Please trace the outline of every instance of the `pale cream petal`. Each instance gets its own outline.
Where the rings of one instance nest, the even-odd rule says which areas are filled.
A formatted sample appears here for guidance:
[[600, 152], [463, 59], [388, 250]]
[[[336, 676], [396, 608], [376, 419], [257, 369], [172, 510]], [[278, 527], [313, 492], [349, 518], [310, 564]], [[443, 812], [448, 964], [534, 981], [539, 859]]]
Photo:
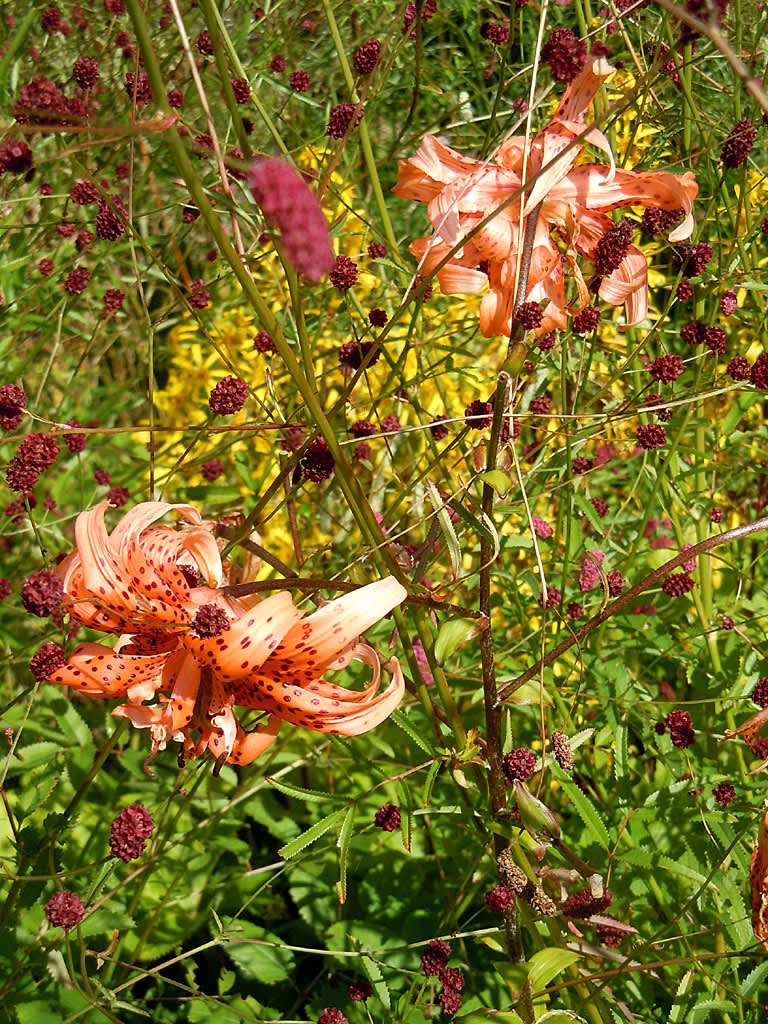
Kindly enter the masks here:
[[647, 263], [645, 256], [638, 248], [631, 246], [629, 252], [617, 269], [609, 276], [603, 279], [599, 291], [600, 298], [613, 305], [626, 304], [626, 327], [630, 327], [642, 322], [647, 316], [648, 308]]

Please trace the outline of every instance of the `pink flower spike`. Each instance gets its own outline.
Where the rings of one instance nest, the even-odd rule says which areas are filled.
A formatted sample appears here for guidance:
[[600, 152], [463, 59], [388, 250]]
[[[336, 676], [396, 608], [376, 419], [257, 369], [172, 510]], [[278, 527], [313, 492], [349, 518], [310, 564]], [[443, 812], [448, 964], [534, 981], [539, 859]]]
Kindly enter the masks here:
[[329, 228], [319, 201], [298, 172], [290, 164], [275, 158], [268, 158], [255, 162], [248, 175], [248, 184], [268, 223], [279, 232], [282, 249], [286, 259], [296, 271], [313, 283], [317, 283], [330, 271], [334, 261]]

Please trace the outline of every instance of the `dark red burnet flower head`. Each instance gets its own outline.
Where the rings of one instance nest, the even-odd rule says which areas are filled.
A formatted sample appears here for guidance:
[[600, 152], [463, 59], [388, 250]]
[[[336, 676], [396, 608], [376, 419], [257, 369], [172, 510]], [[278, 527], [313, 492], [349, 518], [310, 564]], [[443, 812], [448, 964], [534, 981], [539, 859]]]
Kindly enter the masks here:
[[66, 279], [64, 284], [64, 288], [67, 293], [72, 296], [81, 294], [89, 285], [91, 278], [91, 273], [85, 267], [76, 267], [71, 270]]
[[675, 747], [683, 749], [692, 745], [695, 741], [695, 734], [692, 724], [690, 713], [684, 710], [676, 709], [667, 714], [661, 726], [661, 732], [669, 731], [672, 742]]
[[371, 366], [380, 359], [381, 351], [380, 346], [374, 342], [358, 342], [354, 340], [344, 343], [339, 349], [339, 362], [353, 370], [357, 370], [365, 360], [367, 366]]
[[339, 291], [346, 291], [353, 287], [357, 282], [357, 267], [353, 260], [343, 254], [336, 255], [336, 257], [329, 276], [332, 285]]
[[54, 894], [48, 902], [45, 909], [46, 918], [51, 925], [62, 928], [68, 932], [83, 920], [85, 913], [85, 908], [80, 898], [76, 893], [69, 891], [61, 891]]
[[735, 798], [735, 788], [730, 784], [726, 782], [721, 782], [713, 788], [713, 795], [716, 803], [722, 806], [726, 806], [732, 802]]
[[22, 603], [26, 611], [38, 617], [52, 616], [57, 617], [64, 597], [64, 591], [61, 577], [53, 571], [41, 570], [31, 573], [25, 580], [21, 589]]
[[580, 335], [584, 335], [590, 333], [596, 329], [600, 321], [600, 312], [598, 306], [585, 306], [573, 319], [572, 326], [575, 333]]
[[351, 983], [349, 987], [349, 996], [352, 1001], [361, 1002], [365, 1001], [372, 996], [372, 987], [369, 981], [363, 978], [359, 978]]
[[508, 41], [510, 32], [508, 23], [502, 22], [488, 21], [481, 24], [479, 31], [481, 37], [494, 45], [499, 46], [503, 45]]
[[289, 85], [292, 90], [299, 93], [307, 92], [311, 86], [311, 77], [308, 72], [301, 70], [290, 73], [289, 80]]
[[33, 164], [33, 154], [31, 149], [25, 141], [17, 139], [7, 139], [0, 144], [0, 173], [9, 172], [16, 174], [22, 174], [30, 170]]
[[758, 356], [750, 370], [750, 382], [757, 388], [761, 390], [768, 390], [768, 352], [763, 352]]
[[335, 461], [324, 438], [317, 437], [309, 444], [301, 460], [301, 467], [307, 479], [315, 483], [319, 483], [327, 479], [334, 473]]
[[577, 919], [587, 919], [597, 914], [601, 914], [612, 903], [612, 893], [604, 888], [603, 895], [598, 897], [593, 895], [590, 889], [586, 889], [571, 894], [562, 905], [561, 910], [565, 916]]
[[253, 345], [254, 349], [260, 353], [264, 354], [277, 351], [274, 342], [268, 332], [264, 330], [260, 330], [254, 337], [254, 341]]
[[55, 643], [49, 642], [42, 645], [31, 658], [29, 665], [30, 670], [34, 678], [41, 681], [46, 679], [65, 665], [67, 659], [61, 647]]
[[536, 768], [537, 757], [529, 748], [521, 747], [513, 750], [504, 756], [502, 763], [503, 774], [508, 785], [513, 785], [515, 781], [526, 781], [532, 776]]
[[446, 967], [451, 955], [451, 948], [448, 942], [439, 939], [435, 939], [430, 941], [421, 957], [421, 966], [426, 977], [438, 976], [440, 971]]
[[596, 245], [593, 257], [595, 272], [599, 277], [606, 277], [613, 273], [620, 265], [628, 253], [632, 239], [632, 224], [627, 218], [623, 218], [607, 230], [601, 237]]
[[667, 438], [665, 429], [661, 426], [657, 424], [646, 424], [638, 426], [636, 436], [638, 445], [645, 450], [651, 450], [663, 447], [666, 443]]
[[112, 856], [121, 859], [126, 863], [139, 857], [143, 854], [148, 840], [152, 835], [155, 825], [153, 817], [147, 808], [137, 803], [124, 808], [112, 823], [109, 844]]
[[230, 627], [230, 620], [225, 610], [210, 601], [199, 608], [191, 623], [192, 627], [199, 636], [206, 638], [220, 635]]
[[583, 67], [586, 60], [587, 51], [585, 42], [579, 38], [568, 28], [556, 28], [541, 51], [541, 58], [550, 68], [553, 77], [557, 82], [567, 83], [572, 81], [579, 73]]
[[658, 357], [648, 364], [648, 371], [653, 379], [665, 383], [670, 383], [675, 381], [684, 371], [684, 366], [682, 358], [678, 355], [674, 354], [668, 354], [663, 356]]
[[81, 56], [77, 58], [73, 67], [73, 78], [77, 85], [84, 89], [91, 89], [98, 81], [100, 77], [100, 73], [98, 61], [95, 58], [87, 56]]
[[143, 71], [134, 72], [130, 71], [125, 74], [124, 87], [129, 99], [139, 107], [152, 102], [153, 96], [149, 79], [147, 73]]
[[762, 708], [768, 707], [768, 676], [764, 676], [759, 679], [750, 696], [752, 701]]
[[240, 411], [244, 406], [248, 396], [248, 385], [242, 379], [231, 376], [227, 376], [216, 384], [209, 396], [209, 406], [212, 412], [218, 415], [231, 415]]
[[358, 47], [353, 56], [353, 67], [356, 73], [360, 75], [369, 75], [374, 71], [379, 62], [381, 55], [381, 43], [376, 39], [369, 39]]
[[666, 210], [656, 207], [649, 207], [645, 209], [641, 222], [641, 230], [643, 234], [650, 235], [656, 235], [668, 230], [671, 228], [684, 217], [684, 209], [682, 208], [675, 210]]
[[524, 302], [519, 305], [515, 311], [515, 320], [526, 330], [534, 330], [540, 326], [543, 319], [543, 311], [539, 303], [533, 302]]
[[248, 184], [267, 221], [279, 234], [283, 253], [292, 267], [310, 281], [316, 284], [331, 270], [333, 259], [329, 228], [318, 199], [301, 175], [290, 164], [275, 158], [268, 158], [256, 162], [252, 167], [247, 178]]
[[751, 119], [747, 118], [736, 123], [729, 134], [721, 150], [721, 162], [725, 168], [737, 168], [742, 165], [747, 158], [753, 146], [757, 136], [757, 130]]
[[318, 1024], [349, 1024], [348, 1020], [342, 1012], [342, 1011], [334, 1007], [329, 1008], [325, 1008], [323, 1012], [318, 1019]]
[[688, 572], [684, 571], [669, 574], [664, 580], [662, 584], [662, 590], [669, 596], [676, 597], [680, 597], [694, 589], [695, 582]]
[[515, 894], [513, 890], [504, 885], [497, 885], [486, 892], [483, 903], [494, 913], [502, 913], [509, 909], [513, 906], [515, 899]]
[[215, 458], [205, 462], [201, 467], [201, 472], [204, 478], [209, 482], [213, 482], [221, 476], [224, 470], [223, 462], [219, 458]]
[[27, 399], [24, 391], [20, 386], [13, 384], [0, 385], [0, 429], [7, 430], [14, 430], [21, 422], [23, 418], [23, 410], [26, 406]]
[[387, 802], [376, 812], [374, 820], [375, 826], [387, 832], [393, 832], [400, 828], [401, 822], [401, 813], [400, 808]]
[[364, 115], [364, 108], [352, 103], [342, 103], [332, 108], [326, 133], [330, 138], [341, 139], [350, 131], [359, 125]]
[[56, 439], [49, 434], [35, 433], [26, 436], [11, 459], [6, 470], [6, 481], [11, 489], [24, 494], [31, 492], [40, 475], [57, 461], [60, 448]]

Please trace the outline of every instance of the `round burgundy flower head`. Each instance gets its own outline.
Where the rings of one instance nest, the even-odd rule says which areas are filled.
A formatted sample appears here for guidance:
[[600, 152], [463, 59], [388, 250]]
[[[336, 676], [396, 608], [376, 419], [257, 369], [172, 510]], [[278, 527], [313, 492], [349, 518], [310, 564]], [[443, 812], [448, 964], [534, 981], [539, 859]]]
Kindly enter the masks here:
[[147, 808], [140, 804], [132, 804], [122, 810], [112, 823], [109, 844], [112, 855], [122, 860], [126, 863], [139, 857], [143, 854], [148, 840], [152, 835], [155, 825], [152, 815]]
[[10, 580], [4, 577], [0, 577], [0, 600], [3, 600], [9, 596], [13, 591], [13, 587]]
[[722, 327], [715, 325], [706, 328], [704, 334], [704, 343], [715, 355], [724, 355], [726, 346], [726, 334]]
[[349, 989], [350, 1000], [362, 1002], [371, 997], [372, 993], [372, 987], [368, 979], [360, 978], [351, 983]]
[[318, 437], [309, 444], [301, 461], [301, 466], [307, 479], [315, 483], [319, 483], [327, 479], [333, 474], [335, 463], [333, 456], [329, 450], [325, 439]]
[[762, 708], [768, 707], [768, 675], [760, 678], [750, 696], [751, 696], [752, 701]]
[[290, 73], [289, 80], [289, 86], [293, 91], [301, 93], [308, 91], [311, 86], [311, 77], [308, 72], [301, 70]]
[[342, 292], [348, 290], [357, 283], [357, 266], [350, 258], [343, 254], [336, 256], [334, 264], [329, 276], [332, 285], [338, 290]]
[[263, 354], [276, 351], [275, 345], [269, 333], [261, 329], [255, 336], [253, 346], [257, 351]]
[[67, 659], [61, 647], [54, 643], [44, 643], [36, 652], [30, 660], [29, 667], [34, 678], [38, 680], [45, 680], [65, 665]]
[[325, 1008], [318, 1020], [318, 1024], [349, 1024], [348, 1020], [340, 1010], [336, 1008]]
[[368, 254], [371, 259], [377, 259], [386, 257], [387, 253], [387, 247], [382, 243], [374, 241], [368, 244]]
[[421, 966], [426, 977], [438, 976], [440, 971], [446, 966], [451, 955], [451, 947], [447, 941], [436, 939], [430, 941], [421, 957]]
[[118, 204], [115, 196], [111, 196], [111, 204], [103, 200], [98, 202], [98, 212], [95, 219], [95, 228], [97, 236], [101, 239], [109, 241], [115, 241], [123, 235], [125, 229], [122, 221], [113, 208], [113, 206], [123, 206], [122, 202]]
[[492, 21], [488, 21], [481, 24], [479, 31], [482, 38], [495, 45], [500, 46], [505, 44], [509, 38], [509, 24]]
[[757, 388], [763, 390], [768, 390], [768, 352], [763, 352], [757, 358], [750, 371], [750, 382]]
[[552, 538], [553, 530], [552, 526], [536, 514], [532, 515], [532, 528], [537, 537], [544, 539]]
[[230, 620], [224, 609], [211, 602], [200, 607], [191, 624], [200, 637], [208, 638], [220, 635], [230, 627]]
[[607, 925], [601, 924], [597, 924], [595, 928], [595, 936], [598, 941], [610, 948], [618, 948], [621, 944], [626, 934], [621, 929]]
[[590, 471], [594, 468], [595, 460], [585, 456], [577, 456], [572, 463], [572, 471], [574, 475], [580, 475]]
[[183, 107], [185, 98], [183, 91], [177, 88], [174, 88], [168, 91], [168, 104], [173, 109], [179, 109]]
[[212, 482], [219, 478], [222, 475], [224, 468], [222, 461], [218, 458], [214, 458], [204, 463], [201, 468], [201, 472], [203, 476], [208, 482]]
[[397, 433], [402, 429], [399, 417], [395, 414], [391, 414], [381, 419], [381, 429], [383, 433]]
[[93, 474], [95, 482], [102, 486], [107, 486], [111, 481], [111, 475], [108, 471], [101, 469], [96, 469]]
[[26, 406], [26, 396], [22, 388], [14, 384], [5, 384], [0, 386], [0, 429], [7, 430], [13, 430], [19, 425], [23, 418], [23, 410]]
[[582, 566], [578, 578], [578, 585], [582, 593], [587, 593], [593, 589], [597, 585], [600, 580], [600, 566], [603, 564], [604, 554], [601, 550], [596, 549], [585, 553]]
[[680, 333], [681, 340], [688, 345], [695, 345], [703, 343], [706, 329], [704, 325], [699, 321], [693, 321], [686, 324], [681, 328]]
[[57, 616], [64, 597], [64, 592], [61, 578], [56, 573], [46, 570], [40, 570], [29, 575], [25, 580], [21, 589], [22, 603], [26, 611], [38, 617]]
[[721, 150], [721, 161], [725, 168], [736, 168], [742, 165], [751, 151], [757, 136], [757, 131], [751, 119], [747, 118], [736, 123], [732, 129]]
[[202, 279], [197, 279], [190, 282], [190, 292], [188, 298], [189, 304], [194, 308], [201, 309], [207, 308], [211, 302], [210, 292], [205, 288]]
[[602, 519], [608, 514], [609, 508], [607, 501], [600, 497], [595, 497], [588, 499], [598, 517]]
[[84, 89], [88, 89], [92, 88], [100, 78], [100, 73], [98, 61], [94, 57], [82, 56], [77, 58], [73, 67], [73, 78], [77, 85]]
[[534, 415], [545, 415], [550, 412], [551, 404], [551, 399], [545, 395], [541, 395], [533, 398], [529, 405], [529, 412]]
[[147, 73], [143, 70], [136, 73], [131, 71], [126, 73], [124, 81], [124, 87], [129, 99], [139, 107], [152, 102], [153, 98], [151, 87]]
[[430, 431], [434, 441], [438, 442], [444, 439], [448, 436], [449, 432], [448, 426], [444, 423], [437, 421], [430, 424]]
[[122, 16], [125, 12], [125, 5], [124, 0], [104, 0], [104, 6], [105, 12], [113, 16]]
[[557, 608], [560, 604], [562, 600], [562, 595], [559, 589], [552, 586], [547, 586], [547, 596], [545, 601], [543, 592], [539, 594], [537, 602], [541, 607], [552, 608]]
[[601, 914], [612, 903], [612, 893], [605, 888], [601, 897], [595, 897], [589, 889], [585, 889], [570, 895], [563, 904], [561, 910], [564, 915], [576, 919], [587, 919], [597, 914]]
[[103, 319], [110, 319], [116, 315], [122, 307], [125, 297], [125, 293], [119, 289], [107, 289], [103, 297], [103, 302], [101, 314]]
[[91, 273], [86, 268], [80, 267], [75, 267], [69, 273], [65, 281], [64, 287], [67, 293], [73, 296], [81, 294], [87, 287], [91, 278]]
[[441, 984], [447, 989], [452, 989], [458, 992], [464, 988], [465, 982], [465, 977], [462, 971], [458, 968], [451, 968], [445, 967], [438, 973], [438, 978]]
[[726, 371], [729, 377], [736, 382], [741, 382], [749, 379], [751, 370], [749, 362], [745, 357], [738, 356], [731, 359], [728, 364]]
[[686, 748], [692, 745], [695, 741], [695, 733], [693, 729], [690, 715], [687, 711], [681, 710], [673, 710], [666, 715], [664, 723], [670, 734], [674, 746], [678, 748]]
[[41, 19], [41, 26], [43, 31], [49, 34], [53, 34], [61, 30], [63, 19], [60, 10], [52, 4], [43, 11]]
[[541, 325], [543, 318], [543, 311], [540, 305], [535, 302], [524, 302], [519, 305], [515, 312], [515, 320], [522, 326], [524, 330], [535, 330]]
[[[379, 360], [381, 353], [381, 347], [374, 342], [358, 342], [353, 340], [340, 346], [338, 355], [341, 364], [356, 371], [362, 364], [363, 360], [366, 360], [366, 366], [371, 366]], [[369, 358], [369, 352], [373, 354]]]
[[388, 321], [388, 316], [386, 312], [379, 308], [372, 308], [367, 315], [371, 326], [379, 328], [384, 327]]
[[552, 736], [552, 745], [555, 758], [560, 768], [566, 772], [572, 772], [575, 764], [574, 758], [568, 737], [563, 730], [556, 730]]
[[465, 421], [468, 427], [479, 430], [490, 426], [492, 420], [493, 410], [493, 403], [480, 400], [474, 400], [465, 408]]
[[754, 757], [764, 760], [768, 759], [768, 736], [756, 736], [750, 743], [750, 749]]
[[662, 356], [658, 357], [648, 364], [648, 371], [653, 379], [665, 383], [670, 383], [675, 381], [684, 371], [684, 366], [682, 358], [678, 355], [672, 354]]
[[283, 72], [287, 66], [287, 60], [281, 55], [275, 55], [270, 62], [270, 70], [274, 73], [278, 74]]
[[557, 82], [567, 83], [572, 81], [582, 69], [586, 60], [587, 51], [585, 42], [577, 37], [569, 28], [557, 28], [553, 32], [548, 41], [541, 51], [541, 60], [549, 65], [553, 77]]
[[487, 892], [484, 897], [484, 904], [494, 913], [503, 913], [514, 905], [515, 897], [513, 890], [503, 885], [496, 885]]
[[566, 609], [569, 619], [576, 620], [580, 618], [584, 615], [584, 608], [582, 603], [578, 602], [570, 602]]
[[204, 56], [212, 56], [214, 51], [212, 41], [208, 30], [203, 30], [198, 36], [195, 44], [198, 52]]
[[650, 235], [654, 235], [659, 234], [671, 228], [684, 217], [684, 209], [680, 208], [675, 210], [667, 210], [656, 207], [649, 207], [644, 211], [641, 223], [641, 230], [643, 234]]
[[574, 332], [580, 335], [585, 335], [595, 330], [599, 324], [600, 318], [600, 312], [597, 306], [585, 306], [573, 319], [573, 328]]
[[349, 429], [353, 437], [361, 438], [375, 434], [377, 431], [373, 423], [367, 419], [360, 419], [351, 425]]
[[689, 302], [693, 295], [693, 289], [689, 281], [684, 279], [679, 282], [676, 291], [676, 297], [679, 302]]
[[356, 104], [350, 103], [342, 103], [332, 108], [328, 125], [326, 129], [326, 135], [332, 138], [341, 139], [352, 129], [360, 123], [364, 115], [364, 108], [358, 109]]
[[244, 104], [248, 102], [250, 98], [250, 87], [248, 82], [246, 79], [238, 78], [231, 79], [231, 85], [235, 99], [238, 104]]
[[665, 578], [662, 584], [662, 589], [668, 596], [677, 597], [683, 596], [694, 588], [695, 582], [688, 572], [679, 572], [677, 573], [672, 573]]
[[33, 161], [32, 151], [26, 142], [19, 140], [9, 139], [0, 144], [0, 173], [7, 172], [18, 174], [25, 173], [32, 167]]
[[244, 406], [248, 397], [248, 386], [242, 379], [231, 376], [227, 376], [216, 384], [209, 396], [209, 406], [212, 412], [217, 415], [231, 415], [240, 411]]
[[92, 245], [95, 240], [95, 235], [87, 229], [83, 229], [76, 235], [75, 244], [78, 253], [84, 252]]
[[[67, 432], [62, 435], [65, 444], [69, 451], [76, 454], [84, 450], [87, 444], [88, 435], [80, 432]], [[80, 422], [74, 419], [69, 419], [66, 424], [73, 427], [82, 426]]]
[[554, 332], [549, 332], [549, 333], [539, 338], [537, 343], [540, 350], [545, 352], [550, 351], [554, 348], [555, 338]]
[[459, 991], [449, 987], [444, 987], [442, 991], [438, 994], [438, 1002], [443, 1012], [448, 1016], [452, 1016], [460, 1009], [462, 1001], [462, 997]]
[[55, 463], [59, 453], [58, 443], [50, 434], [34, 433], [24, 438], [8, 465], [6, 472], [6, 481], [11, 489], [24, 494], [31, 492], [40, 475], [49, 467]]
[[66, 239], [74, 237], [76, 232], [76, 225], [73, 223], [61, 223], [56, 226], [56, 230], [60, 237]]
[[694, 245], [683, 262], [682, 271], [684, 277], [689, 278], [697, 277], [701, 275], [713, 257], [713, 251], [711, 245], [705, 242], [700, 242]]
[[268, 223], [279, 232], [284, 255], [293, 268], [313, 283], [319, 282], [331, 268], [334, 262], [328, 225], [318, 200], [301, 175], [290, 165], [275, 157], [255, 162], [249, 173], [248, 184]]
[[720, 312], [725, 316], [731, 316], [736, 310], [738, 306], [737, 294], [734, 290], [728, 289], [722, 293], [719, 304]]
[[401, 812], [398, 806], [387, 803], [378, 810], [375, 815], [374, 822], [375, 826], [387, 832], [393, 832], [400, 828], [401, 822]]
[[632, 239], [632, 224], [627, 218], [623, 218], [605, 232], [598, 241], [593, 257], [595, 272], [599, 277], [607, 277], [621, 265], [629, 250]]
[[712, 523], [719, 523], [723, 521], [724, 515], [723, 510], [716, 506], [710, 510], [709, 514], [709, 518]]
[[61, 927], [68, 931], [72, 929], [84, 919], [85, 909], [80, 897], [75, 893], [70, 891], [61, 891], [54, 894], [48, 902], [45, 909], [46, 918], [50, 924], [56, 927]]
[[369, 75], [374, 71], [379, 62], [381, 54], [381, 43], [376, 39], [369, 39], [358, 47], [353, 56], [353, 66], [356, 73], [360, 75]]
[[667, 439], [665, 428], [657, 424], [647, 424], [638, 426], [636, 434], [637, 443], [642, 448], [646, 450], [656, 449], [664, 446]]
[[626, 585], [626, 583], [621, 573], [615, 570], [606, 574], [606, 580], [608, 584], [609, 594], [612, 597], [618, 597], [623, 591]]
[[726, 806], [732, 802], [735, 798], [735, 788], [729, 783], [723, 782], [713, 787], [713, 795], [716, 803], [722, 806]]
[[507, 784], [511, 785], [516, 781], [526, 782], [533, 774], [536, 768], [536, 756], [529, 748], [521, 747], [513, 750], [504, 756], [502, 764], [503, 771]]
[[116, 508], [125, 506], [131, 498], [130, 493], [126, 487], [122, 486], [113, 486], [107, 493], [105, 497], [111, 506]]
[[366, 442], [360, 442], [353, 448], [353, 458], [356, 460], [369, 460], [372, 455], [372, 446]]

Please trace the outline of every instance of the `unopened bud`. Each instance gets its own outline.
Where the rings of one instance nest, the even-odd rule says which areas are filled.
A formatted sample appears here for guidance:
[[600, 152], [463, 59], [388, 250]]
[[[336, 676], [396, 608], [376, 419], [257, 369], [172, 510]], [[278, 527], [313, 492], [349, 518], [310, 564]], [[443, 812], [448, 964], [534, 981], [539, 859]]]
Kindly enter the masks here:
[[560, 827], [552, 811], [542, 802], [535, 797], [521, 781], [515, 781], [514, 785], [517, 802], [523, 825], [530, 834], [540, 842], [545, 842], [549, 839], [560, 839]]

